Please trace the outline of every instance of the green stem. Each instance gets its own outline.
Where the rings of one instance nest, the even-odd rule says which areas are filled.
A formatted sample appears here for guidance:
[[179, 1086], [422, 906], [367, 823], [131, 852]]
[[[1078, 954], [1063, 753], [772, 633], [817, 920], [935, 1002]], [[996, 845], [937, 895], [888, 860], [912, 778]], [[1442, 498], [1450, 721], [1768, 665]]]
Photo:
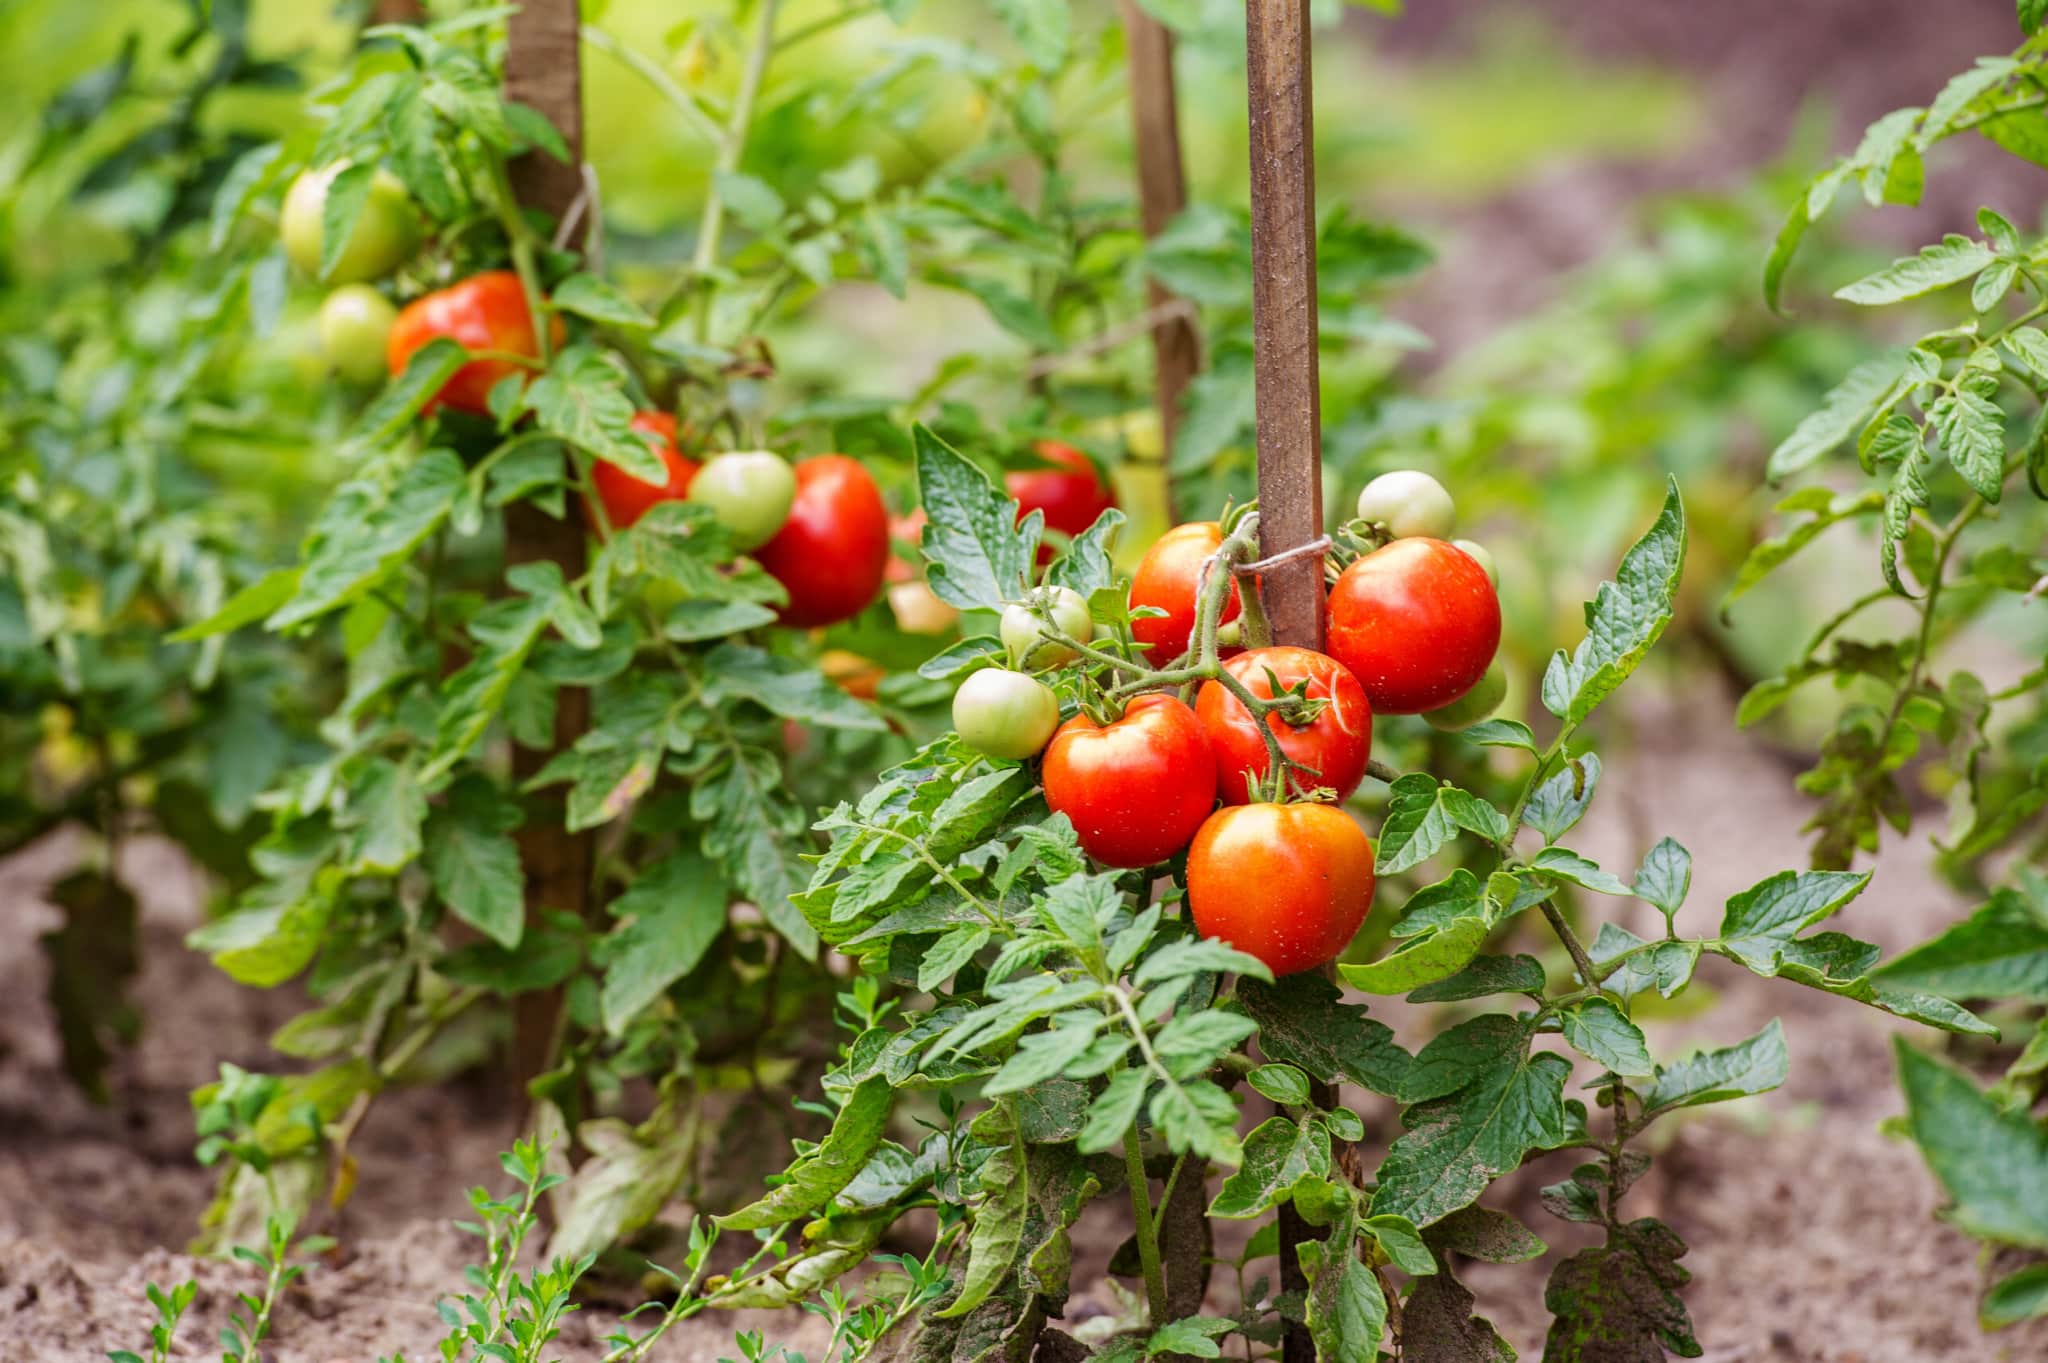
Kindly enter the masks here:
[[1597, 985], [1601, 977], [1600, 973], [1593, 964], [1586, 949], [1561, 912], [1553, 902], [1545, 901], [1540, 907], [1544, 916], [1569, 953], [1583, 981], [1590, 986]]
[[683, 87], [673, 80], [659, 65], [629, 47], [607, 32], [591, 24], [583, 24], [579, 31], [583, 41], [615, 58], [645, 80], [664, 100], [677, 109], [696, 132], [714, 145], [720, 142], [724, 132], [718, 124]]
[[1138, 1128], [1135, 1120], [1126, 1130], [1124, 1141], [1125, 1161], [1135, 1225], [1135, 1233], [1147, 1294], [1151, 1325], [1156, 1328], [1166, 1323], [1168, 1309], [1164, 1276]]
[[697, 320], [698, 342], [708, 342], [712, 307], [712, 292], [705, 279], [717, 262], [724, 219], [724, 204], [717, 177], [737, 170], [743, 154], [767, 64], [775, 46], [774, 29], [779, 0], [760, 0], [754, 36], [730, 118], [720, 136], [714, 176], [707, 190], [691, 272], [701, 292]]

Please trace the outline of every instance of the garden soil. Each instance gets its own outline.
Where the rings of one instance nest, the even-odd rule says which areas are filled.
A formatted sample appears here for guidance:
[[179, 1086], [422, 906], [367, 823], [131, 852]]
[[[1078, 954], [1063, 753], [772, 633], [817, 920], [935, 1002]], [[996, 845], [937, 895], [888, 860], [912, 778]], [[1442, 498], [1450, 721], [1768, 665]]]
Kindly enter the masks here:
[[[1986, 1337], [1973, 1322], [1982, 1277], [1975, 1244], [1936, 1220], [1939, 1192], [1912, 1151], [1879, 1130], [1900, 1108], [1891, 1073], [1891, 1020], [1846, 1001], [1747, 975], [1709, 958], [1702, 975], [1724, 998], [1703, 1020], [1660, 1019], [1649, 1026], [1656, 1054], [1733, 1041], [1782, 1016], [1793, 1051], [1792, 1079], [1780, 1093], [1664, 1123], [1654, 1170], [1629, 1196], [1632, 1214], [1665, 1218], [1693, 1248], [1685, 1261], [1698, 1280], [1684, 1293], [1707, 1357], [1720, 1363], [2031, 1363], [2048, 1358], [2048, 1322]], [[35, 939], [57, 920], [39, 894], [76, 849], [58, 839], [0, 870], [0, 1359], [8, 1363], [85, 1363], [142, 1340], [150, 1319], [142, 1288], [194, 1278], [202, 1285], [183, 1356], [199, 1359], [251, 1272], [236, 1263], [180, 1255], [212, 1193], [212, 1175], [194, 1165], [188, 1092], [222, 1062], [275, 1069], [265, 1038], [301, 1003], [289, 994], [232, 989], [179, 943], [200, 913], [203, 885], [166, 845], [138, 839], [127, 847], [123, 872], [140, 890], [148, 948], [136, 996], [148, 1025], [138, 1049], [118, 1065], [110, 1107], [92, 1107], [64, 1080], [43, 998], [43, 960]], [[513, 1117], [479, 1085], [388, 1097], [359, 1136], [362, 1184], [335, 1228], [342, 1244], [289, 1293], [268, 1358], [274, 1363], [366, 1363], [401, 1350], [416, 1363], [436, 1355], [435, 1296], [455, 1291], [478, 1245], [448, 1224], [464, 1212], [463, 1187], [495, 1172]], [[1801, 810], [1784, 756], [1735, 735], [1723, 705], [1647, 703], [1620, 711], [1633, 742], [1617, 742], [1607, 788], [1631, 797], [1600, 802], [1574, 842], [1600, 860], [1630, 865], [1657, 836], [1672, 834], [1694, 850], [1698, 870], [1682, 930], [1710, 931], [1721, 901], [1770, 869], [1802, 864]], [[1482, 1305], [1526, 1358], [1541, 1354], [1543, 1279], [1583, 1237], [1536, 1206], [1535, 1187], [1567, 1171], [1561, 1161], [1510, 1179], [1510, 1207], [1552, 1244], [1552, 1253], [1531, 1264], [1466, 1270]], [[1909, 843], [1890, 848], [1873, 887], [1844, 912], [1842, 927], [1895, 950], [1929, 934], [1962, 909]], [[819, 1357], [825, 1339], [817, 1319], [795, 1313], [703, 1318], [676, 1332], [653, 1357], [695, 1363], [734, 1354], [729, 1331], [742, 1324]], [[593, 1360], [614, 1317], [594, 1307], [572, 1318], [562, 1356]], [[1082, 1259], [1099, 1266], [1124, 1233], [1113, 1212], [1080, 1227]], [[1099, 1286], [1069, 1303], [1069, 1326], [1115, 1307]], [[1420, 1019], [1396, 1005], [1383, 1013], [1411, 1047], [1421, 1042]], [[1382, 1099], [1349, 1097], [1383, 1128], [1391, 1121]], [[1220, 1274], [1211, 1310], [1229, 1311], [1229, 1278]]]
[[[1940, 1195], [1915, 1153], [1880, 1129], [1897, 1111], [1889, 1018], [1841, 1000], [1747, 975], [1709, 959], [1701, 976], [1725, 996], [1709, 1017], [1650, 1024], [1656, 1054], [1736, 1040], [1782, 1016], [1794, 1056], [1791, 1081], [1777, 1094], [1664, 1122], [1655, 1132], [1657, 1165], [1628, 1198], [1633, 1214], [1663, 1217], [1692, 1246], [1685, 1297], [1709, 1363], [2040, 1363], [2048, 1358], [2048, 1322], [1986, 1336], [1973, 1321], [1983, 1277], [1977, 1245], [1936, 1219]], [[57, 924], [46, 889], [75, 859], [78, 844], [60, 837], [0, 866], [0, 1363], [97, 1363], [109, 1349], [142, 1347], [151, 1318], [143, 1286], [195, 1279], [201, 1288], [176, 1358], [203, 1359], [251, 1269], [182, 1253], [213, 1193], [213, 1175], [193, 1163], [189, 1092], [225, 1063], [279, 1070], [266, 1038], [304, 1002], [289, 989], [266, 994], [232, 987], [180, 943], [201, 914], [205, 884], [166, 844], [132, 839], [122, 869], [140, 897], [147, 949], [134, 996], [147, 1023], [139, 1046], [116, 1064], [109, 1106], [90, 1105], [62, 1076], [37, 937]], [[1778, 152], [1788, 111], [1805, 95], [1832, 100], [1849, 129], [1895, 105], [1924, 100], [1948, 74], [2013, 42], [2010, 0], [1736, 0], [1709, 6], [1621, 0], [1541, 0], [1567, 38], [1594, 52], [1686, 66], [1710, 96], [1709, 137], [1683, 159], [1552, 171], [1491, 205], [1489, 220], [1516, 224], [1461, 257], [1483, 273], [1445, 269], [1490, 327], [1534, 299], [1524, 283], [1589, 258], [1643, 190], [1717, 182]], [[515, 1116], [482, 1081], [386, 1097], [357, 1139], [361, 1185], [332, 1228], [342, 1243], [287, 1294], [266, 1358], [272, 1363], [367, 1363], [401, 1351], [416, 1363], [438, 1356], [435, 1297], [458, 1290], [478, 1243], [453, 1229], [468, 1184], [493, 1176]], [[1722, 899], [1771, 869], [1804, 864], [1804, 814], [1786, 758], [1735, 733], [1725, 701], [1637, 704], [1620, 712], [1635, 742], [1613, 744], [1611, 796], [1574, 838], [1588, 853], [1624, 866], [1665, 833], [1693, 848], [1699, 869], [1681, 929], [1708, 931]], [[1539, 1210], [1534, 1189], [1568, 1170], [1564, 1158], [1509, 1180], [1507, 1205], [1553, 1245], [1533, 1264], [1466, 1270], [1481, 1305], [1526, 1358], [1541, 1355], [1544, 1278], [1584, 1238]], [[1888, 846], [1879, 878], [1845, 913], [1842, 927], [1893, 950], [1925, 937], [1966, 907], [1932, 877], [1922, 849], [1908, 841]], [[695, 1363], [736, 1355], [729, 1332], [752, 1327], [817, 1359], [827, 1341], [817, 1318], [794, 1312], [705, 1317], [673, 1332], [654, 1359]], [[1418, 3], [1396, 30], [1396, 50], [1442, 51], [1470, 39], [1486, 5]], [[593, 1360], [616, 1317], [594, 1307], [571, 1318], [560, 1354]], [[1125, 1231], [1111, 1212], [1078, 1228], [1083, 1264], [1101, 1266]], [[1068, 1304], [1069, 1328], [1116, 1305], [1099, 1287]], [[1964, 220], [1977, 200], [1962, 190], [1922, 211]], [[1412, 1047], [1421, 1021], [1396, 1007], [1384, 1014]], [[1381, 1129], [1390, 1123], [1382, 1101], [1352, 1098]], [[1223, 1275], [1211, 1310], [1231, 1308]]]

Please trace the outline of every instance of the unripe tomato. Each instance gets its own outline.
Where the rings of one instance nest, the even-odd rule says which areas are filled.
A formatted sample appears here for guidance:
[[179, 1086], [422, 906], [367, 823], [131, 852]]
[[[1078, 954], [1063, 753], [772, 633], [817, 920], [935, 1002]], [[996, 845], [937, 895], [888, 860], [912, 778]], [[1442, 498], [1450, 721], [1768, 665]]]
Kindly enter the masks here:
[[[1275, 712], [1265, 720], [1288, 758], [1317, 772], [1315, 776], [1293, 773], [1291, 788], [1302, 796], [1319, 787], [1333, 788], [1340, 802], [1354, 792], [1364, 777], [1371, 749], [1372, 713], [1364, 691], [1352, 674], [1334, 659], [1308, 649], [1280, 646], [1250, 650], [1228, 661], [1223, 666], [1255, 696], [1266, 699], [1287, 692], [1305, 680], [1307, 697], [1327, 701], [1325, 708], [1304, 727], [1296, 728]], [[1198, 692], [1196, 710], [1216, 759], [1219, 792], [1226, 805], [1251, 802], [1250, 783], [1263, 783], [1270, 770], [1270, 755], [1252, 714], [1218, 681], [1207, 681]]]
[[1422, 718], [1433, 727], [1444, 732], [1462, 731], [1492, 716], [1505, 698], [1507, 690], [1506, 673], [1497, 657], [1489, 666], [1479, 682], [1464, 695], [1444, 706], [1425, 712]]
[[[519, 276], [510, 270], [480, 273], [447, 288], [429, 293], [404, 307], [391, 331], [387, 348], [387, 365], [393, 377], [401, 375], [412, 355], [437, 337], [449, 337], [471, 351], [539, 358], [540, 342]], [[512, 359], [478, 358], [463, 365], [441, 388], [426, 410], [442, 404], [473, 414], [488, 415], [488, 395], [495, 384], [508, 375], [532, 372]], [[553, 319], [552, 332], [557, 345], [565, 334], [560, 318]]]
[[398, 311], [386, 297], [367, 284], [353, 283], [334, 289], [323, 301], [318, 314], [318, 330], [323, 354], [346, 381], [362, 384], [374, 383], [385, 377], [385, 354], [388, 337]]
[[888, 515], [875, 480], [859, 462], [844, 455], [832, 454], [807, 458], [795, 465], [796, 493], [784, 525], [753, 557], [785, 587], [790, 599], [780, 612], [781, 623], [795, 627], [823, 626], [853, 617], [874, 600], [881, 586], [889, 553]]
[[404, 184], [381, 166], [373, 172], [367, 197], [331, 272], [322, 277], [320, 270], [324, 237], [323, 213], [331, 183], [349, 164], [345, 161], [299, 174], [286, 193], [279, 228], [287, 256], [304, 273], [337, 284], [364, 281], [388, 274], [412, 255], [418, 242], [418, 217]]
[[1150, 693], [1133, 700], [1120, 718], [1101, 726], [1084, 712], [1062, 724], [1046, 751], [1041, 778], [1048, 807], [1069, 817], [1083, 849], [1098, 861], [1119, 868], [1145, 867], [1168, 859], [1184, 847], [1215, 805], [1215, 762], [1194, 712], [1174, 696]]
[[1495, 561], [1491, 553], [1480, 543], [1467, 539], [1456, 539], [1451, 541], [1452, 545], [1472, 557], [1482, 568], [1498, 593], [1500, 579]]
[[1374, 891], [1374, 852], [1369, 838], [1350, 816], [1330, 805], [1259, 803], [1219, 810], [1202, 825], [1190, 848], [1187, 866], [1188, 908], [1198, 932], [1260, 959], [1278, 976], [1314, 969], [1337, 959], [1357, 932], [1368, 911]]
[[987, 756], [1003, 760], [1022, 761], [1043, 751], [1059, 723], [1058, 699], [1049, 687], [1024, 673], [991, 667], [971, 674], [956, 691], [952, 706], [953, 727], [968, 746]]
[[1447, 538], [1455, 523], [1455, 506], [1447, 490], [1432, 475], [1414, 470], [1398, 470], [1375, 477], [1362, 489], [1357, 502], [1358, 518], [1383, 526], [1394, 538], [1424, 537]]
[[1502, 626], [1497, 596], [1482, 567], [1472, 557], [1439, 539], [1398, 539], [1350, 564], [1333, 587], [1328, 598], [1328, 652], [1352, 671], [1365, 690], [1375, 714], [1412, 714], [1439, 708], [1464, 695], [1482, 678], [1497, 649]]
[[1073, 649], [1045, 636], [1043, 616], [1048, 614], [1055, 629], [1085, 644], [1092, 638], [1093, 626], [1087, 599], [1069, 587], [1051, 587], [1036, 595], [1031, 602], [1010, 604], [1003, 609], [999, 633], [1010, 658], [1019, 666], [1034, 671], [1056, 666], [1079, 656]]
[[[600, 498], [608, 525], [614, 530], [623, 530], [635, 524], [647, 511], [660, 502], [684, 498], [701, 466], [681, 454], [678, 447], [676, 418], [667, 412], [644, 410], [635, 413], [629, 427], [641, 436], [662, 461], [667, 473], [662, 483], [646, 482], [614, 464], [600, 460], [592, 468], [592, 481]], [[598, 520], [586, 510], [587, 518], [595, 531]]]
[[943, 634], [958, 622], [960, 614], [956, 608], [939, 598], [924, 581], [915, 580], [890, 583], [887, 589], [888, 603], [899, 628], [908, 634], [927, 635]]
[[786, 461], [769, 451], [723, 452], [705, 463], [688, 492], [689, 500], [710, 506], [741, 551], [750, 551], [768, 542], [788, 519], [797, 491], [797, 477]]
[[[1034, 451], [1057, 468], [1010, 471], [1003, 478], [1008, 493], [1019, 501], [1019, 520], [1035, 509], [1043, 512], [1045, 527], [1071, 537], [1088, 530], [1103, 511], [1116, 505], [1115, 495], [1100, 477], [1095, 466], [1082, 451], [1060, 442], [1039, 441]], [[1041, 544], [1037, 560], [1042, 566], [1054, 557], [1053, 547]]]
[[[1196, 522], [1179, 525], [1162, 537], [1149, 549], [1134, 575], [1129, 599], [1132, 607], [1149, 606], [1166, 610], [1166, 616], [1132, 620], [1132, 632], [1155, 667], [1164, 667], [1188, 651], [1194, 629], [1203, 564], [1224, 542], [1218, 522]], [[1219, 623], [1236, 619], [1241, 609], [1237, 585], [1232, 581]], [[1222, 656], [1228, 656], [1237, 650], [1225, 649]]]

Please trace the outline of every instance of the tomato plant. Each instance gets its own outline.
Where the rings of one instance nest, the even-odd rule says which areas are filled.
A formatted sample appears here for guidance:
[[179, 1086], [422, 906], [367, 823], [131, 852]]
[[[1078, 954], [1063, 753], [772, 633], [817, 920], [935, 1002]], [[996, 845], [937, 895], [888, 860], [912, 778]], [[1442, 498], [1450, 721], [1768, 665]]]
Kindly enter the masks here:
[[1276, 977], [1295, 974], [1331, 963], [1344, 953], [1364, 920], [1374, 893], [1373, 847], [1357, 821], [1339, 809], [1316, 803], [1280, 804], [1258, 802], [1222, 809], [1205, 820], [1189, 849], [1186, 874], [1188, 915], [1200, 936], [1224, 942], [1262, 962]]
[[[404, 375], [412, 358], [435, 339], [446, 339], [480, 355], [457, 368], [428, 399], [428, 409], [443, 404], [474, 415], [488, 415], [493, 390], [501, 381], [525, 376], [542, 354], [530, 298], [519, 273], [494, 269], [415, 299], [400, 311], [388, 334], [387, 359], [392, 376]], [[554, 344], [560, 345], [563, 334], [559, 318], [552, 321]]]
[[[1938, 297], [1949, 312], [1917, 338], [1858, 365], [1772, 450], [1766, 470], [1773, 483], [1798, 477], [1842, 451], [1855, 459], [1850, 482], [1810, 480], [1776, 504], [1790, 526], [1755, 546], [1726, 594], [1733, 604], [1836, 526], [1861, 526], [1874, 551], [1877, 582], [1836, 604], [1782, 670], [1749, 690], [1737, 716], [1746, 725], [1797, 711], [1807, 684], [1826, 678], [1843, 698], [1814, 765], [1798, 782], [1815, 799], [1813, 863], [1843, 868], [1916, 823], [1915, 793], [1943, 791], [1950, 811], [1934, 852], [1945, 876], [1984, 902], [1969, 916], [1875, 972], [1890, 985], [1990, 1007], [2008, 1029], [1988, 1086], [1901, 1042], [1897, 1052], [1909, 1133], [1954, 1203], [1953, 1218], [2007, 1253], [1988, 1276], [1979, 1314], [1988, 1327], [2048, 1314], [2048, 1267], [2014, 1255], [2043, 1245], [2026, 1227], [2040, 1218], [2020, 1189], [2048, 1172], [2048, 1126], [2034, 1112], [2048, 1077], [2048, 991], [2038, 987], [2048, 960], [2048, 887], [2034, 869], [2047, 849], [2048, 767], [2040, 742], [2048, 730], [2048, 635], [2030, 613], [2048, 584], [2048, 334], [2038, 325], [2048, 306], [2038, 271], [2048, 243], [1986, 206], [1973, 236], [1955, 233], [1836, 289], [1834, 297], [1864, 308]], [[2028, 162], [2045, 160], [2036, 134], [2044, 59], [2038, 6], [2019, 7], [2031, 37], [2010, 57], [1985, 60], [1952, 80], [1927, 106], [1899, 109], [1873, 125], [1857, 149], [1806, 186], [1770, 252], [1765, 291], [1775, 307], [1803, 236], [1846, 185], [1859, 184], [1872, 204], [1917, 202], [1927, 159], [1939, 144], [1974, 132]], [[1991, 1146], [2030, 1151], [1992, 1187], [1974, 1182], [1971, 1153]], [[1880, 606], [1904, 604], [1902, 627], [1874, 624]]]
[[[627, 429], [642, 437], [660, 461], [663, 475], [659, 480], [646, 480], [613, 463], [601, 462], [593, 467], [592, 480], [607, 527], [628, 530], [659, 502], [680, 500], [690, 493], [694, 481], [703, 466], [682, 454], [677, 444], [677, 421], [671, 413], [641, 410], [633, 415]], [[587, 517], [596, 526], [594, 512]]]
[[[1147, 608], [1159, 614], [1137, 616], [1131, 624], [1135, 635], [1155, 665], [1164, 666], [1187, 653], [1194, 632], [1196, 607], [1204, 564], [1210, 561], [1224, 540], [1222, 529], [1218, 522], [1197, 522], [1176, 526], [1148, 549], [1134, 576], [1130, 603], [1135, 608]], [[1239, 614], [1238, 586], [1230, 583], [1222, 623], [1230, 623]]]
[[823, 455], [800, 461], [794, 470], [796, 488], [785, 522], [756, 553], [761, 566], [783, 587], [788, 599], [779, 614], [784, 623], [797, 626], [827, 625], [851, 618], [873, 601], [881, 589], [889, 556], [888, 515], [874, 480], [858, 462], [841, 455]]

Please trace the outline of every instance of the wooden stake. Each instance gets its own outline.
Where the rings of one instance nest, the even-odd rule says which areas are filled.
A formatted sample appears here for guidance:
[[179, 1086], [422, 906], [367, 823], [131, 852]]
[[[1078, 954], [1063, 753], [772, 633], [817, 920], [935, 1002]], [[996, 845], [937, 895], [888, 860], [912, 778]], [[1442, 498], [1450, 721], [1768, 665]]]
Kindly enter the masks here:
[[[1186, 206], [1187, 194], [1177, 112], [1173, 33], [1132, 0], [1120, 0], [1121, 20], [1126, 34], [1136, 163], [1142, 226], [1147, 239], [1158, 236]], [[1170, 459], [1180, 421], [1182, 396], [1200, 366], [1200, 341], [1190, 316], [1166, 314], [1152, 329], [1155, 364], [1155, 399], [1160, 415], [1164, 451]], [[1175, 295], [1156, 279], [1149, 282], [1149, 300], [1156, 313], [1177, 301]]]
[[[1262, 552], [1269, 556], [1311, 541], [1323, 535], [1311, 59], [1308, 0], [1247, 0], [1247, 49], [1258, 482]], [[1260, 595], [1276, 643], [1322, 649], [1325, 635], [1323, 563], [1309, 556], [1264, 573]], [[1308, 1286], [1295, 1248], [1313, 1235], [1290, 1202], [1279, 1214], [1282, 1289], [1297, 1292]], [[1315, 1347], [1306, 1327], [1290, 1323], [1282, 1343], [1283, 1363], [1314, 1363]], [[1335, 1102], [1334, 1086], [1315, 1084], [1311, 1100], [1326, 1108]]]
[[[1308, 0], [1247, 0], [1251, 210], [1258, 468], [1262, 552], [1269, 557], [1323, 535], [1313, 148]], [[1321, 561], [1307, 557], [1266, 572], [1261, 597], [1277, 643], [1321, 649], [1324, 637], [1324, 597]]]
[[[527, 0], [509, 19], [504, 89], [509, 97], [535, 108], [553, 123], [572, 152], [568, 165], [537, 151], [512, 166], [514, 188], [523, 204], [562, 218], [581, 189], [582, 113], [580, 91], [579, 11], [577, 0]], [[557, 797], [546, 795], [517, 835], [526, 883], [526, 918], [530, 929], [544, 908], [588, 917], [595, 852], [590, 833], [568, 833]], [[564, 577], [573, 581], [585, 571], [585, 532], [573, 512], [557, 520], [528, 502], [515, 502], [507, 511], [507, 562], [511, 564], [544, 560], [560, 564]], [[520, 995], [517, 1001], [512, 1065], [520, 1089], [553, 1066], [563, 1004], [561, 990]], [[514, 747], [514, 778], [523, 783], [589, 728], [589, 696], [582, 688], [562, 687], [557, 696], [554, 743], [547, 751]]]

